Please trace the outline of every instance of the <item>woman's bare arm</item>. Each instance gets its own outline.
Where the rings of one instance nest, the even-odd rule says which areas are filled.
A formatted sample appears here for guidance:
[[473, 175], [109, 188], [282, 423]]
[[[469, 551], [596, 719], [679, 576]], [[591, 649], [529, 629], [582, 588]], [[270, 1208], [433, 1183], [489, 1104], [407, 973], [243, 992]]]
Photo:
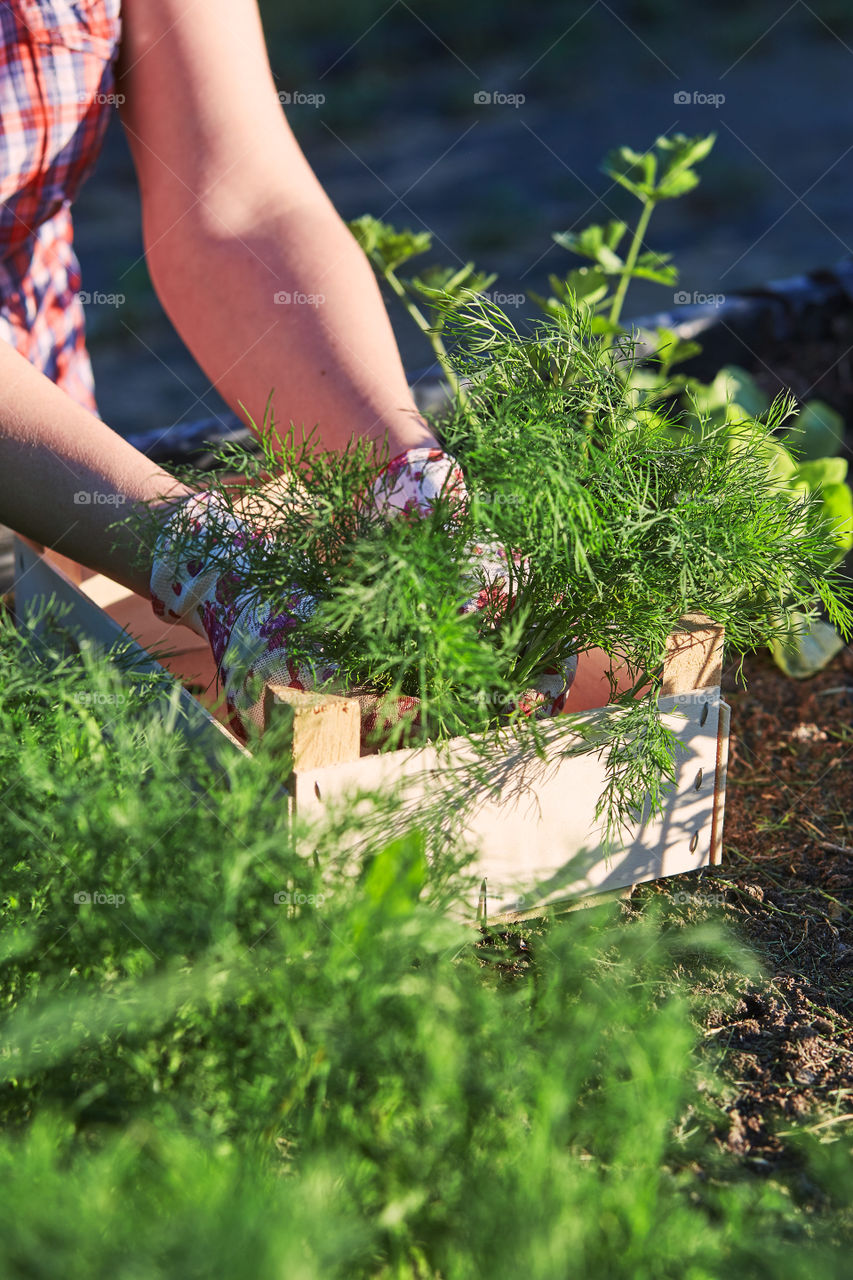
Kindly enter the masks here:
[[[241, 402], [260, 423], [269, 392], [275, 389], [275, 417], [280, 426], [317, 424], [324, 445], [340, 448], [354, 435], [381, 440], [387, 431], [392, 452], [435, 442], [411, 398], [387, 313], [368, 263], [316, 178], [284, 118], [268, 62], [256, 0], [124, 0], [124, 35], [120, 65], [123, 121], [131, 145], [141, 192], [146, 258], [157, 293], [184, 340], [226, 401], [238, 412]], [[282, 293], [312, 301], [275, 302]]]
[[190, 491], [149, 460], [40, 373], [9, 345], [0, 341], [0, 521], [36, 541], [49, 546], [147, 596], [153, 548], [141, 548], [137, 535], [125, 520], [119, 529], [109, 526], [149, 504], [169, 504]]

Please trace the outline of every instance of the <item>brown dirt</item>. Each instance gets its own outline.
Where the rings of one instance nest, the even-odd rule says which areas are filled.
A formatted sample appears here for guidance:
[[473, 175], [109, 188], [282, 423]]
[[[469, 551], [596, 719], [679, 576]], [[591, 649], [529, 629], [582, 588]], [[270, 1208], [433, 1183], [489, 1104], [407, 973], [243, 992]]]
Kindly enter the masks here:
[[722, 1069], [729, 1083], [728, 1129], [719, 1132], [719, 1145], [756, 1166], [774, 1167], [788, 1154], [785, 1139], [792, 1126], [853, 1132], [853, 703], [853, 649], [848, 647], [826, 670], [804, 683], [785, 678], [763, 654], [745, 662], [746, 689], [728, 673], [723, 688], [732, 708], [731, 746], [722, 866], [691, 876], [676, 877], [634, 893], [666, 893], [678, 901], [720, 901], [727, 924], [760, 958], [765, 974], [757, 981], [744, 982], [735, 1007], [714, 1008], [706, 1018], [706, 1035], [722, 1053]]

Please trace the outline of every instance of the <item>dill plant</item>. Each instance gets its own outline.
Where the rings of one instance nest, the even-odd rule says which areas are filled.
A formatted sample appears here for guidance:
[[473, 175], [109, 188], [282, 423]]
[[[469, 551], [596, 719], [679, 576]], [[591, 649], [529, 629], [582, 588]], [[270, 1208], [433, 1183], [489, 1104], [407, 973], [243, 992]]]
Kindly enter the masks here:
[[[773, 406], [746, 370], [726, 365], [708, 385], [680, 371], [679, 366], [701, 352], [701, 343], [683, 338], [674, 327], [625, 324], [623, 316], [629, 286], [637, 279], [673, 289], [679, 276], [671, 255], [647, 249], [645, 240], [654, 211], [663, 202], [681, 197], [699, 184], [697, 166], [707, 158], [715, 142], [715, 134], [689, 136], [678, 133], [660, 136], [643, 153], [625, 145], [609, 152], [602, 164], [603, 173], [640, 205], [633, 225], [619, 218], [551, 235], [555, 243], [583, 262], [564, 274], [550, 273], [548, 297], [529, 290], [529, 299], [548, 317], [573, 332], [580, 314], [605, 346], [621, 342], [641, 351], [642, 360], [628, 359], [616, 367], [631, 392], [636, 417], [657, 413], [662, 403], [680, 412], [673, 416], [673, 429], [705, 435], [710, 420], [729, 425], [729, 447], [736, 453], [752, 417], [772, 411], [775, 444], [764, 449], [775, 454], [774, 476], [792, 493], [801, 490], [818, 495], [832, 530], [834, 546], [828, 544], [827, 560], [834, 566], [853, 548], [853, 492], [846, 482], [847, 460], [838, 456], [843, 442], [844, 420], [829, 406], [813, 398], [799, 408], [791, 396]], [[410, 277], [400, 276], [401, 266], [432, 248], [430, 233], [400, 230], [366, 214], [348, 224], [381, 280], [399, 300], [428, 339], [457, 399], [465, 399], [465, 381], [458, 378], [448, 351], [448, 315], [473, 292], [484, 293], [497, 277], [477, 271], [471, 262], [456, 270], [433, 263]], [[843, 640], [828, 621], [792, 611], [785, 636], [774, 636], [770, 646], [778, 666], [789, 675], [804, 679], [819, 670], [843, 647]], [[423, 307], [432, 312], [432, 322], [424, 316]]]
[[[488, 941], [450, 916], [470, 891], [464, 847], [452, 847], [444, 876], [428, 866], [418, 826], [390, 841], [383, 822], [366, 821], [367, 854], [354, 874], [343, 847], [357, 813], [335, 813], [321, 826], [282, 822], [281, 761], [265, 739], [251, 761], [227, 745], [211, 763], [159, 713], [160, 687], [85, 650], [70, 658], [55, 641], [0, 621], [0, 777], [5, 809], [0, 831], [0, 1023], [0, 1275], [11, 1280], [177, 1280], [218, 1275], [233, 1280], [420, 1280], [523, 1275], [538, 1280], [577, 1274], [603, 1280], [720, 1276], [839, 1280], [849, 1274], [851, 1171], [839, 1124], [810, 1136], [806, 1116], [784, 1124], [802, 1130], [802, 1159], [764, 1172], [725, 1151], [731, 1093], [715, 1056], [722, 1038], [700, 1034], [707, 1006], [731, 1002], [756, 965], [716, 925], [696, 923], [677, 907], [622, 914], [615, 903], [542, 924], [522, 961], [497, 936]], [[114, 894], [116, 905], [98, 905], [97, 890]]]
[[[403, 695], [419, 698], [417, 711], [386, 732], [386, 747], [467, 736], [489, 753], [499, 732], [544, 751], [541, 723], [519, 711], [534, 680], [573, 654], [594, 646], [627, 663], [637, 682], [596, 725], [591, 739], [575, 716], [561, 717], [562, 734], [549, 737], [549, 753], [587, 749], [607, 753], [608, 785], [600, 805], [610, 837], [651, 799], [655, 809], [674, 770], [675, 739], [656, 713], [667, 638], [687, 613], [702, 612], [726, 628], [730, 654], [739, 654], [789, 632], [792, 614], [814, 615], [817, 601], [845, 634], [851, 625], [850, 590], [828, 566], [829, 524], [812, 494], [786, 492], [776, 477], [775, 431], [789, 408], [780, 398], [766, 415], [743, 422], [733, 451], [731, 424], [709, 420], [699, 432], [682, 432], [667, 405], [639, 409], [624, 370], [634, 357], [629, 340], [596, 330], [588, 311], [543, 321], [523, 335], [501, 309], [479, 292], [433, 293], [463, 391], [435, 427], [445, 447], [463, 465], [470, 499], [462, 515], [443, 497], [427, 519], [378, 520], [370, 491], [386, 454], [358, 441], [341, 454], [325, 451], [305, 431], [278, 432], [268, 407], [258, 455], [233, 447], [219, 454], [226, 472], [242, 474], [236, 488], [220, 476], [212, 484], [234, 512], [266, 528], [269, 538], [247, 547], [248, 583], [257, 597], [285, 603], [294, 593], [312, 596], [317, 608], [291, 635], [290, 654], [298, 661], [337, 667], [334, 690], [373, 690], [391, 702]], [[459, 612], [472, 593], [471, 545], [498, 546], [506, 559], [506, 586], [475, 613]]]

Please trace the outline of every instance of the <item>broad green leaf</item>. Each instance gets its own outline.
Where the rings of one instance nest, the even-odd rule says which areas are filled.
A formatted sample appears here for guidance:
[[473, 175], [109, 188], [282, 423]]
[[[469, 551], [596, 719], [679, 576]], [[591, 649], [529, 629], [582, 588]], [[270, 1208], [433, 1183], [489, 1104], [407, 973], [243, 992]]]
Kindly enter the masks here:
[[694, 341], [681, 339], [675, 331], [664, 327], [659, 327], [656, 332], [656, 353], [665, 369], [669, 370], [673, 365], [687, 360], [700, 353], [702, 349], [701, 344]]
[[671, 137], [661, 136], [655, 142], [653, 149], [643, 155], [626, 146], [609, 153], [605, 161], [604, 172], [639, 198], [655, 201], [677, 197], [692, 189], [700, 181], [692, 168], [709, 153], [714, 143], [716, 135], [689, 137], [679, 132]]
[[[819, 619], [812, 622], [810, 628], [793, 632], [789, 637], [773, 640], [771, 647], [776, 663], [786, 675], [798, 679], [809, 678], [824, 668], [844, 647], [844, 641], [831, 624]], [[805, 622], [805, 615], [795, 612], [793, 619], [802, 626]]]
[[853, 493], [846, 483], [825, 484], [821, 490], [824, 513], [833, 526], [833, 537], [838, 546], [840, 555], [843, 555], [853, 547]]
[[753, 377], [746, 371], [735, 365], [726, 365], [720, 372], [724, 377], [732, 400], [737, 402], [750, 416], [757, 417], [766, 412], [770, 407], [771, 401], [770, 396], [760, 388]]
[[645, 367], [634, 367], [626, 380], [626, 385], [650, 391], [659, 390], [664, 386], [665, 381], [657, 370]]
[[458, 269], [445, 267], [435, 264], [428, 266], [417, 276], [401, 281], [406, 287], [428, 298], [437, 289], [450, 296], [461, 298], [471, 293], [481, 293], [486, 291], [497, 278], [495, 273], [489, 274], [477, 271], [471, 262]]
[[687, 193], [698, 185], [699, 177], [692, 170], [684, 169], [666, 175], [658, 182], [654, 195], [657, 200], [676, 198]]
[[[564, 292], [563, 296], [567, 299], [573, 295], [576, 299], [585, 301], [589, 305], [599, 301], [608, 294], [608, 282], [603, 271], [598, 268], [592, 268], [582, 267], [570, 273], [563, 282], [556, 282], [562, 285]], [[554, 278], [549, 277], [554, 288], [555, 283]], [[558, 297], [562, 296], [556, 288], [554, 289]]]
[[735, 403], [742, 411], [739, 416], [757, 417], [766, 412], [770, 405], [770, 399], [757, 385], [751, 375], [737, 366], [728, 365], [721, 368], [712, 382], [707, 384], [691, 380], [689, 385], [697, 408], [700, 412], [712, 413], [716, 410], [724, 409], [729, 403]]
[[809, 489], [814, 489], [819, 486], [836, 485], [842, 485], [846, 479], [848, 467], [847, 459], [837, 457], [829, 457], [801, 463], [797, 467], [794, 481], [807, 485]]
[[607, 297], [609, 290], [607, 278], [599, 267], [581, 267], [569, 273], [564, 280], [553, 274], [549, 275], [549, 281], [552, 291], [552, 297], [546, 298], [528, 289], [528, 295], [535, 304], [548, 314], [559, 317], [567, 310], [571, 312], [578, 304], [593, 309]]
[[567, 321], [571, 314], [571, 308], [566, 304], [553, 297], [547, 298], [529, 289], [528, 296], [541, 311], [546, 315], [561, 322]]
[[657, 171], [657, 158], [653, 152], [639, 153], [628, 147], [622, 147], [608, 153], [603, 165], [603, 173], [641, 199], [653, 196], [655, 188], [655, 179]]
[[715, 133], [690, 137], [679, 132], [670, 137], [662, 136], [656, 140], [655, 146], [661, 156], [663, 169], [665, 175], [694, 166], [706, 157], [713, 147], [716, 139]]
[[670, 264], [670, 255], [648, 252], [639, 256], [631, 273], [633, 277], [645, 279], [668, 286], [676, 285], [678, 278], [678, 270], [675, 266]]
[[389, 224], [385, 224], [370, 215], [364, 215], [347, 223], [348, 227], [362, 248], [377, 268], [394, 270], [412, 257], [428, 251], [432, 244], [432, 236], [430, 232], [399, 231]]
[[803, 461], [820, 459], [838, 454], [843, 442], [845, 426], [843, 416], [820, 400], [811, 400], [802, 407], [794, 425], [786, 433], [790, 438], [790, 444]]

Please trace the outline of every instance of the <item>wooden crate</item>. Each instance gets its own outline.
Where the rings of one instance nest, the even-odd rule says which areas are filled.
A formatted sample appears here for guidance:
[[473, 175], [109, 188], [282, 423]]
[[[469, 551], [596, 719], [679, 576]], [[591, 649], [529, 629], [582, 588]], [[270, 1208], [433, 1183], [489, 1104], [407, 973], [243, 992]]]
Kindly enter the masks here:
[[[571, 756], [555, 752], [542, 759], [508, 739], [502, 747], [491, 746], [485, 760], [464, 737], [439, 748], [421, 748], [360, 756], [358, 702], [270, 687], [267, 694], [270, 716], [286, 720], [291, 733], [293, 769], [285, 781], [296, 811], [317, 815], [334, 802], [360, 803], [358, 797], [379, 788], [397, 787], [406, 813], [416, 816], [426, 799], [440, 797], [449, 817], [464, 813], [463, 832], [479, 849], [471, 872], [479, 887], [471, 903], [472, 917], [486, 910], [490, 919], [511, 920], [539, 914], [544, 908], [719, 863], [721, 855], [730, 710], [720, 695], [723, 631], [697, 614], [671, 637], [659, 707], [680, 742], [676, 781], [661, 816], [640, 822], [621, 848], [606, 850], [595, 817], [595, 804], [604, 787], [604, 763], [593, 753]], [[131, 635], [140, 645], [139, 658], [154, 667], [153, 650], [183, 684], [179, 697], [186, 714], [185, 731], [205, 745], [229, 738], [235, 749], [245, 750], [218, 717], [215, 667], [206, 642], [184, 628], [168, 626], [154, 616], [148, 602], [101, 575], [90, 574], [62, 556], [17, 539], [15, 604], [19, 613], [50, 595], [70, 608], [64, 625], [108, 646]], [[606, 683], [597, 689], [579, 674], [567, 703], [592, 730], [607, 714]], [[555, 722], [545, 727], [546, 741], [565, 740], [565, 727]]]

